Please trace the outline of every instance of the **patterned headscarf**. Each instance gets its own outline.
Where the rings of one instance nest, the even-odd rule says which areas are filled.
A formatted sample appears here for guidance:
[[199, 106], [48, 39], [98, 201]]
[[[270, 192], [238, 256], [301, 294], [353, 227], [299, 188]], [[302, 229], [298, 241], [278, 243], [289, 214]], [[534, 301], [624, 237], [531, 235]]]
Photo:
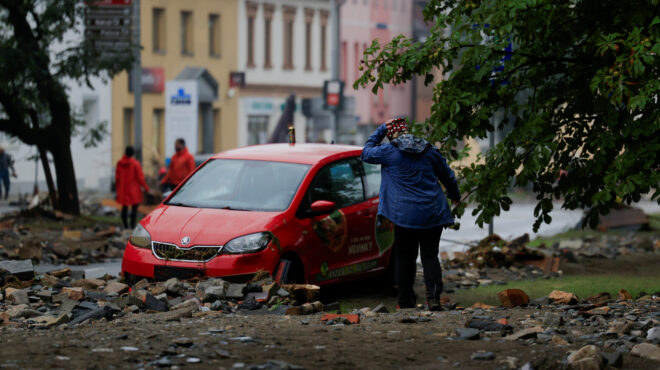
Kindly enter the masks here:
[[408, 132], [409, 130], [408, 125], [404, 118], [395, 118], [387, 121], [386, 123], [387, 135], [388, 139], [392, 139], [395, 133]]

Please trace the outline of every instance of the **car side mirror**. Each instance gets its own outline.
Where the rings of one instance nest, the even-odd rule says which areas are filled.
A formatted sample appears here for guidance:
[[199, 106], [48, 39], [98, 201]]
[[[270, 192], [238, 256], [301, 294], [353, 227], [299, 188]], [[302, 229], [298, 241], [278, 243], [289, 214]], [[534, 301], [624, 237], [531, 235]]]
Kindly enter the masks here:
[[310, 209], [313, 214], [326, 214], [332, 212], [335, 208], [335, 203], [331, 201], [323, 200], [317, 200], [311, 204]]

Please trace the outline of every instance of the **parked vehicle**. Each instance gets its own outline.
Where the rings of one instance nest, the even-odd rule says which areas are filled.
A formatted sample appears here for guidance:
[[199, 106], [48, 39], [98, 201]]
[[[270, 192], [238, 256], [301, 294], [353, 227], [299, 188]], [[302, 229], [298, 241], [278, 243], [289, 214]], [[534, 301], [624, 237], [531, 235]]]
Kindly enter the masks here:
[[372, 276], [384, 272], [389, 264], [393, 238], [393, 225], [386, 220], [377, 223], [378, 196], [380, 184], [380, 167], [360, 161], [361, 147], [319, 144], [270, 144], [235, 149], [215, 155], [200, 166], [156, 209], [141, 221], [128, 241], [122, 263], [122, 274], [128, 279], [146, 278], [165, 279], [172, 277], [213, 276], [239, 281], [248, 279], [259, 271], [271, 272], [279, 281], [327, 284]]

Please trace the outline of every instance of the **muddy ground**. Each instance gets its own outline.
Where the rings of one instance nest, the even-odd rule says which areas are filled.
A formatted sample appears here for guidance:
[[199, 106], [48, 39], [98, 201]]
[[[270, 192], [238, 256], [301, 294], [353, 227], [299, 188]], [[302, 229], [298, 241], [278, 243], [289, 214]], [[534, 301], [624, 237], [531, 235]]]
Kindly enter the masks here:
[[[508, 368], [504, 361], [509, 357], [516, 357], [518, 367], [530, 361], [539, 369], [562, 368], [561, 361], [569, 349], [579, 349], [584, 343], [576, 343], [566, 346], [530, 344], [518, 341], [496, 342], [497, 337], [487, 341], [451, 340], [448, 336], [457, 327], [461, 327], [470, 314], [443, 312], [432, 315], [428, 322], [406, 324], [398, 322], [411, 313], [385, 314], [373, 319], [365, 319], [359, 325], [329, 326], [320, 323], [320, 314], [303, 317], [210, 314], [202, 317], [185, 318], [174, 322], [162, 321], [144, 314], [124, 317], [109, 323], [96, 323], [73, 329], [64, 330], [3, 332], [2, 365], [23, 368], [59, 367], [64, 368], [98, 368], [158, 366], [158, 359], [165, 365], [185, 365], [191, 368], [231, 368], [241, 364], [248, 366], [263, 364], [269, 360], [278, 360], [309, 369], [322, 368], [348, 369], [355, 368], [444, 368], [455, 367], [465, 369]], [[658, 369], [659, 363], [625, 354], [624, 359], [625, 368]], [[518, 321], [538, 311], [533, 309], [511, 309], [494, 312], [495, 316], [510, 316], [510, 321]], [[470, 360], [470, 356], [478, 350], [495, 351], [496, 359], [490, 361]], [[175, 344], [182, 336], [191, 340], [183, 345]], [[240, 337], [249, 337], [254, 341], [242, 342]], [[187, 363], [199, 359], [199, 363]]]
[[[498, 336], [472, 341], [455, 339], [455, 329], [464, 327], [466, 320], [478, 315], [486, 315], [494, 319], [506, 317], [516, 332], [524, 327], [521, 322], [531, 317], [543, 317], [545, 308], [498, 309], [485, 311], [450, 311], [435, 313], [412, 310], [363, 318], [359, 325], [326, 325], [321, 322], [321, 314], [306, 316], [281, 316], [240, 313], [196, 312], [192, 316], [173, 319], [166, 314], [129, 314], [110, 322], [92, 322], [76, 327], [64, 326], [45, 330], [6, 328], [0, 330], [0, 367], [33, 368], [136, 368], [166, 366], [185, 366], [189, 368], [251, 368], [287, 368], [267, 366], [269, 360], [281, 361], [309, 369], [325, 368], [340, 369], [365, 368], [416, 368], [507, 369], [515, 362], [516, 369], [531, 361], [535, 369], [553, 369], [567, 367], [564, 363], [567, 353], [588, 344], [589, 339], [582, 339], [585, 335], [597, 333], [598, 328], [564, 326], [562, 336], [569, 339], [570, 344], [562, 345], [531, 340], [507, 341]], [[372, 307], [381, 302], [393, 307], [395, 299], [387, 285], [377, 285], [372, 281], [332, 287], [323, 293], [324, 300], [339, 300], [343, 305]], [[645, 258], [633, 256], [615, 260], [585, 260], [579, 265], [562, 267], [569, 273], [597, 274], [624, 268], [631, 274], [646, 274], [659, 267], [660, 257], [647, 254]], [[623, 354], [624, 369], [660, 369], [660, 362]], [[479, 350], [492, 351], [496, 356], [494, 360], [471, 360], [471, 355]], [[413, 323], [402, 323], [402, 319], [414, 317]]]

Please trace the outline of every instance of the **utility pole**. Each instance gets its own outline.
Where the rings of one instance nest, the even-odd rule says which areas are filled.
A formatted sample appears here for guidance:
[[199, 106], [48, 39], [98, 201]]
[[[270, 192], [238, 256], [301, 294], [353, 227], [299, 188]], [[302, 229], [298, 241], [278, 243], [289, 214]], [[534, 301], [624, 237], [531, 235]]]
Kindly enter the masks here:
[[[331, 12], [330, 14], [333, 31], [332, 43], [331, 45], [332, 53], [331, 76], [332, 80], [338, 81], [340, 77], [340, 44], [340, 7], [342, 3], [342, 0], [330, 0]], [[332, 110], [330, 118], [331, 138], [332, 143], [337, 143], [337, 134], [338, 118], [339, 114], [338, 110]]]
[[140, 162], [142, 162], [142, 154], [143, 148], [142, 141], [142, 83], [141, 85], [142, 78], [140, 36], [141, 32], [140, 27], [140, 0], [133, 0], [133, 32], [134, 44], [136, 47], [135, 61], [132, 69], [134, 101], [133, 117], [134, 127], [134, 140], [135, 158]]
[[[490, 133], [489, 138], [489, 145], [491, 151], [494, 148], [495, 144], [495, 136], [496, 130], [494, 130]], [[494, 232], [494, 217], [491, 217], [489, 224], [489, 235], [492, 235]]]

